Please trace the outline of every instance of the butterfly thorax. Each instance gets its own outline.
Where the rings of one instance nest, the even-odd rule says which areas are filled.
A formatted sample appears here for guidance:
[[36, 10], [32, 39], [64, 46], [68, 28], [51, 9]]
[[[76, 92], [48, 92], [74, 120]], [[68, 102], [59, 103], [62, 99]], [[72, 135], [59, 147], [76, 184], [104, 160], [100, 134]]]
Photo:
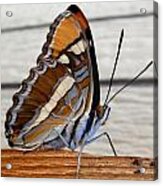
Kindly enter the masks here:
[[[82, 119], [80, 121], [79, 127], [77, 129], [75, 138], [71, 141], [70, 148], [73, 149], [77, 148], [79, 146], [84, 143], [86, 143], [92, 139], [96, 134], [98, 130], [101, 126], [105, 124], [108, 119], [110, 111], [110, 107], [102, 106], [98, 106], [96, 112], [95, 110], [95, 115], [93, 119], [92, 126], [89, 131], [88, 130], [85, 134], [87, 123], [91, 120], [90, 116], [85, 117]], [[86, 135], [83, 135], [84, 134]]]

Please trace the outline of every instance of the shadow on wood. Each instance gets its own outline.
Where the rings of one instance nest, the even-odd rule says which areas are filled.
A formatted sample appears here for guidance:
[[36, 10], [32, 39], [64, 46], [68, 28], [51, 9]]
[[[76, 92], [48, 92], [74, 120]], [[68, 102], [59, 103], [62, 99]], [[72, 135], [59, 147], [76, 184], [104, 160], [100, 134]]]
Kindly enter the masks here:
[[[44, 150], [28, 152], [25, 152], [13, 150], [1, 150], [2, 160], [2, 169], [1, 173], [3, 177], [26, 177], [59, 178], [76, 178], [77, 158], [77, 153], [65, 150], [56, 150], [58, 151], [50, 150]], [[120, 157], [106, 156], [94, 156], [86, 154], [82, 154], [81, 167], [79, 177], [81, 179], [106, 179], [129, 180], [155, 180], [157, 177], [156, 163], [153, 159], [136, 157], [126, 157], [118, 156]], [[12, 165], [11, 169], [6, 169], [6, 164], [10, 164]], [[141, 170], [146, 172], [142, 173], [141, 174]]]

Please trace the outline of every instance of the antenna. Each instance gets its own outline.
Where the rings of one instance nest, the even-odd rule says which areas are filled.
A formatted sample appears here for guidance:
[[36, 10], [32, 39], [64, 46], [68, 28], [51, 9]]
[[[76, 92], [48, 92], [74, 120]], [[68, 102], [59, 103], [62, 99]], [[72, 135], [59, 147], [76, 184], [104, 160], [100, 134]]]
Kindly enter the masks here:
[[110, 94], [113, 81], [113, 80], [115, 73], [118, 61], [120, 53], [122, 43], [124, 35], [124, 29], [122, 29], [119, 41], [117, 54], [115, 60], [114, 64], [113, 69], [110, 80], [109, 85], [108, 91], [104, 102], [104, 105], [106, 105]]
[[106, 104], [108, 105], [117, 95], [127, 87], [133, 83], [147, 70], [153, 63], [153, 61], [152, 61], [147, 64], [149, 65], [145, 65], [147, 66], [138, 74], [132, 79], [128, 82], [121, 88], [115, 93], [113, 95], [107, 102]]
[[154, 62], [154, 66], [157, 77], [158, 77], [158, 70], [155, 60]]

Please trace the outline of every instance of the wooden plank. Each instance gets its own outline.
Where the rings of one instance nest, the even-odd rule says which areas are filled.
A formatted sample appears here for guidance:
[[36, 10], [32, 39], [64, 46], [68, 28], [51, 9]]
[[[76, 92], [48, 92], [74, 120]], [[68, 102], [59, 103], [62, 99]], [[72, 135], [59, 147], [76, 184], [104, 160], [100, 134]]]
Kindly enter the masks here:
[[[66, 150], [42, 150], [29, 152], [25, 152], [13, 150], [2, 150], [1, 153], [2, 158], [2, 162], [1, 166], [2, 170], [1, 173], [3, 177], [37, 177], [42, 178], [40, 177], [47, 178], [76, 178], [77, 158], [77, 153]], [[87, 154], [82, 154], [80, 173], [78, 178], [83, 179], [105, 179], [128, 180], [153, 180], [157, 179], [157, 166], [156, 162], [152, 159], [148, 158], [134, 157], [124, 157], [120, 156], [116, 157], [110, 156], [94, 156]], [[12, 164], [12, 169], [7, 169], [5, 164], [10, 164], [8, 163]], [[141, 174], [140, 168], [145, 168], [145, 172]]]

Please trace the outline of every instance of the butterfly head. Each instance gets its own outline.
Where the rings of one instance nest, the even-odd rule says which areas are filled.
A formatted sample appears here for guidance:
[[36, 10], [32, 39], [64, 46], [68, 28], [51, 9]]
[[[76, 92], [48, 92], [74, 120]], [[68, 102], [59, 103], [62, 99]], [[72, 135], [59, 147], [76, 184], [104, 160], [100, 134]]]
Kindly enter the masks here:
[[109, 105], [101, 105], [103, 106], [99, 105], [96, 110], [97, 115], [98, 119], [102, 120], [101, 121], [101, 123], [103, 126], [106, 122], [109, 116], [111, 108], [109, 107], [107, 106]]

